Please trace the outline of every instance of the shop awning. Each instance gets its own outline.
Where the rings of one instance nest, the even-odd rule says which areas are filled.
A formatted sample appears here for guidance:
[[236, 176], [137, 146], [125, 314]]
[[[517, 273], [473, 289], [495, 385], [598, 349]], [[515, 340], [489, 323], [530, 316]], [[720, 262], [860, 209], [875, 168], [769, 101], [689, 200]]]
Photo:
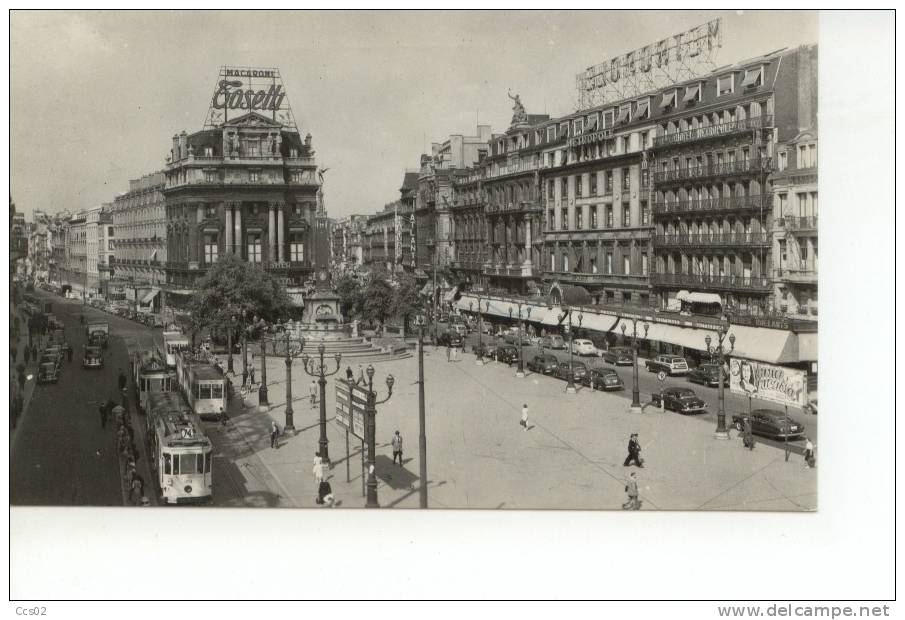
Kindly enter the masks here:
[[456, 286], [445, 293], [444, 298], [444, 302], [453, 302], [460, 291], [460, 287]]
[[714, 293], [692, 292], [682, 290], [676, 295], [676, 299], [690, 303], [714, 304], [718, 304], [722, 305], [722, 300], [719, 295]]
[[[479, 299], [481, 314], [500, 317], [518, 319], [519, 308], [517, 303], [513, 301], [476, 296], [476, 295], [461, 295], [455, 306], [463, 311], [477, 312]], [[549, 312], [546, 306], [532, 303], [521, 302], [522, 319], [531, 322], [546, 323]]]
[[159, 289], [152, 289], [143, 296], [141, 300], [141, 304], [147, 304], [151, 302], [155, 298], [159, 292]]
[[760, 71], [759, 70], [755, 71], [748, 71], [740, 86], [742, 88], [749, 86], [754, 85], [760, 76]]

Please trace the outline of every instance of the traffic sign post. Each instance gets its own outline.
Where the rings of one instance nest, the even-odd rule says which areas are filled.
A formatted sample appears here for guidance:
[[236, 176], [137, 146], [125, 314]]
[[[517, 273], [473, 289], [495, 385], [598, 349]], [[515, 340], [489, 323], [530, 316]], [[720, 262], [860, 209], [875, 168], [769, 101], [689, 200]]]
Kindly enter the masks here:
[[663, 387], [662, 385], [665, 381], [667, 376], [665, 372], [661, 370], [657, 375], [658, 380], [661, 384], [660, 395], [660, 411], [661, 413], [665, 412], [665, 400], [663, 394]]

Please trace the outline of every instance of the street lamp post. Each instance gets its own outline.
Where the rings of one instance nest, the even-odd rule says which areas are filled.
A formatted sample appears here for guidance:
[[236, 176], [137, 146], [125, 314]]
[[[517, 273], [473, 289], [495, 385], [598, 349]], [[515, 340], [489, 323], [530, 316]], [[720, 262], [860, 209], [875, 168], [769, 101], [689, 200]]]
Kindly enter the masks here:
[[419, 475], [420, 479], [419, 494], [419, 502], [420, 508], [428, 508], [426, 448], [426, 430], [424, 372], [423, 337], [425, 320], [423, 316], [418, 316], [415, 321], [419, 328], [418, 345], [418, 352], [419, 374], [418, 380], [419, 390]]
[[[568, 381], [566, 389], [567, 393], [573, 394], [577, 392], [574, 382], [573, 355], [573, 338], [572, 311], [567, 306], [563, 306], [564, 313], [559, 317], [560, 324], [564, 319], [568, 318], [568, 325], [569, 343], [568, 347], [569, 357], [569, 366]], [[580, 327], [583, 321], [583, 313], [579, 310], [578, 319], [578, 326]]]
[[368, 379], [368, 396], [367, 419], [366, 423], [368, 451], [367, 494], [366, 508], [378, 508], [376, 469], [376, 405], [385, 403], [391, 398], [394, 381], [393, 375], [389, 374], [386, 379], [386, 384], [388, 388], [388, 394], [385, 399], [378, 401], [373, 388], [373, 378], [375, 371], [373, 365], [368, 365], [366, 372]]
[[716, 346], [711, 346], [712, 339], [709, 334], [705, 338], [705, 342], [708, 352], [712, 355], [716, 355], [718, 362], [719, 369], [718, 388], [718, 402], [717, 425], [714, 436], [718, 438], [729, 438], [729, 431], [726, 425], [724, 383], [725, 379], [724, 364], [724, 356], [732, 353], [734, 349], [735, 338], [734, 334], [728, 334], [729, 346], [728, 351], [724, 350], [724, 341], [726, 338], [728, 330], [728, 321], [726, 326], [720, 326], [718, 333], [718, 340]]
[[303, 367], [308, 376], [319, 377], [320, 409], [319, 408], [320, 417], [319, 421], [320, 433], [318, 454], [326, 464], [331, 465], [328, 453], [328, 441], [326, 431], [327, 422], [326, 415], [326, 377], [336, 374], [340, 370], [341, 356], [338, 352], [334, 354], [336, 369], [331, 372], [327, 372], [327, 365], [324, 360], [325, 347], [323, 340], [318, 346], [318, 352], [319, 360], [310, 359], [306, 353], [302, 357]]
[[259, 405], [269, 406], [267, 382], [267, 362], [266, 351], [267, 339], [266, 335], [270, 328], [265, 324], [264, 327], [264, 333], [261, 337], [261, 385], [258, 391], [259, 397]]
[[[517, 324], [518, 350], [519, 354], [518, 363], [518, 367], [516, 377], [521, 378], [525, 377], [523, 358], [522, 324], [522, 309], [524, 305], [522, 302], [517, 302], [518, 318]], [[527, 309], [526, 318], [530, 318], [531, 309], [530, 305]], [[510, 318], [512, 318], [512, 308], [510, 305], [509, 312]]]
[[[638, 334], [637, 325], [638, 319], [632, 319], [633, 359], [633, 381], [632, 402], [629, 410], [639, 413], [642, 409], [640, 401], [639, 381], [638, 360]], [[646, 321], [643, 325], [644, 333], [644, 337], [646, 340], [650, 326]], [[622, 323], [621, 328], [624, 338], [627, 330], [626, 323]]]
[[285, 360], [286, 372], [286, 396], [285, 419], [284, 430], [288, 432], [294, 432], [294, 412], [292, 404], [292, 377], [291, 372], [293, 359], [299, 356], [304, 348], [305, 340], [303, 337], [292, 342], [290, 331], [286, 328], [285, 332], [286, 354]]

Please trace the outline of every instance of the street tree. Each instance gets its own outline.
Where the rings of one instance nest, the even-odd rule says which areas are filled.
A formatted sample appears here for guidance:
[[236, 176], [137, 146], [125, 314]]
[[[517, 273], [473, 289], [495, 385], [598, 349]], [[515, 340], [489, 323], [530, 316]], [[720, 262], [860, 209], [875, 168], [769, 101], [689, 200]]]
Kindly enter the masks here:
[[197, 292], [190, 306], [193, 329], [197, 330], [214, 329], [218, 331], [225, 330], [233, 317], [240, 317], [243, 311], [249, 321], [254, 317], [272, 322], [287, 317], [292, 304], [284, 286], [258, 265], [246, 262], [230, 254], [221, 257], [197, 283]]
[[377, 322], [382, 326], [392, 314], [392, 307], [394, 295], [393, 287], [384, 279], [380, 277], [372, 276], [367, 286], [364, 290], [363, 295], [362, 311], [361, 312], [362, 318], [371, 323]]
[[363, 303], [363, 289], [360, 281], [355, 277], [350, 274], [344, 274], [337, 279], [335, 287], [336, 291], [340, 298], [340, 311], [347, 322], [360, 316]]
[[398, 278], [398, 284], [394, 291], [391, 310], [393, 316], [402, 320], [406, 331], [408, 330], [409, 321], [411, 317], [423, 309], [423, 300], [419, 294], [419, 290], [415, 278], [409, 274], [401, 274]]

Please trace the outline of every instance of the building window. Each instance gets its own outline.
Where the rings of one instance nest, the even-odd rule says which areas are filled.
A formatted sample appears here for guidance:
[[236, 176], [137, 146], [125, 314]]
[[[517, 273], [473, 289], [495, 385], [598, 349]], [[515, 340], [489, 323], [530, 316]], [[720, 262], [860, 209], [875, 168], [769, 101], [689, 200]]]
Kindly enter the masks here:
[[216, 217], [216, 207], [210, 204], [206, 204], [204, 208], [205, 218], [212, 218]]
[[218, 236], [215, 234], [206, 234], [204, 241], [204, 248], [205, 264], [212, 264], [216, 262], [218, 258]]
[[778, 170], [781, 171], [785, 170], [787, 167], [787, 151], [782, 151], [778, 153]]
[[554, 212], [555, 211], [551, 210], [548, 213], [548, 229], [551, 230], [555, 230], [554, 219]]
[[788, 204], [788, 195], [785, 193], [781, 193], [777, 196], [779, 197], [779, 202], [780, 216], [785, 214]]
[[611, 170], [607, 170], [605, 173], [605, 193], [608, 194], [612, 193], [613, 187], [613, 174]]
[[589, 196], [597, 196], [597, 172], [591, 172], [589, 179]]
[[552, 180], [548, 181], [548, 199], [553, 200], [555, 196], [555, 189], [554, 182], [555, 181]]
[[609, 128], [613, 127], [614, 123], [614, 110], [609, 110], [604, 112], [603, 113], [603, 128]]
[[583, 226], [583, 213], [581, 208], [577, 208], [575, 212], [575, 219], [576, 229], [581, 230]]
[[636, 119], [646, 119], [650, 117], [650, 99], [644, 99], [637, 102], [634, 117]]
[[622, 208], [622, 227], [630, 227], [631, 223], [630, 214], [630, 208], [629, 203], [623, 203]]
[[650, 214], [648, 205], [647, 201], [640, 201], [641, 226], [650, 226]]
[[595, 230], [598, 226], [598, 221], [597, 212], [598, 206], [594, 205], [590, 207], [590, 228]]
[[810, 163], [811, 167], [817, 167], [817, 145], [809, 145]]
[[290, 262], [303, 262], [304, 258], [304, 252], [303, 233], [290, 233], [289, 258]]
[[596, 257], [592, 257], [589, 259], [590, 273], [594, 274], [598, 273], [597, 261]]
[[110, 238], [114, 237], [114, 227], [110, 226], [107, 229], [107, 236]]
[[630, 172], [628, 168], [622, 168], [622, 176], [621, 185], [623, 191], [628, 191], [630, 188]]
[[561, 199], [564, 201], [568, 199], [568, 182], [566, 177], [561, 177]]
[[614, 226], [613, 208], [612, 205], [607, 205], [605, 208], [605, 214], [606, 218], [605, 224], [606, 228], [613, 228]]
[[250, 170], [249, 175], [250, 182], [254, 183], [259, 181], [259, 172], [257, 171], [251, 171]]
[[562, 271], [564, 272], [568, 272], [569, 270], [569, 260], [568, 256], [566, 252], [562, 252]]
[[649, 271], [648, 260], [648, 255], [644, 252], [641, 257], [642, 276], [647, 276]]
[[763, 67], [759, 67], [755, 69], [750, 69], [746, 71], [742, 84], [746, 88], [763, 86]]
[[205, 170], [204, 173], [205, 183], [215, 183], [217, 179], [217, 171]]
[[734, 75], [730, 73], [730, 75], [718, 78], [717, 82], [717, 86], [718, 96], [728, 95], [733, 93], [734, 89]]
[[208, 146], [204, 148], [204, 156], [207, 157], [213, 157], [213, 147], [209, 146]]
[[607, 251], [605, 256], [606, 260], [605, 267], [605, 274], [613, 274], [613, 254], [611, 251]]
[[547, 142], [551, 142], [555, 141], [556, 137], [556, 130], [555, 126], [549, 126], [546, 130], [546, 138]]
[[779, 239], [779, 269], [785, 269], [787, 262], [787, 243], [785, 239]]
[[575, 194], [577, 198], [581, 198], [583, 195], [583, 176], [579, 175], [574, 177], [575, 187]]
[[578, 135], [583, 132], [584, 124], [584, 118], [579, 118], [574, 121], [574, 135]]
[[249, 233], [247, 236], [247, 261], [251, 263], [258, 263], [262, 262], [262, 245], [260, 233]]
[[631, 273], [630, 257], [624, 254], [623, 259], [623, 274], [628, 275]]
[[260, 156], [260, 142], [257, 140], [249, 140], [245, 142], [245, 155], [251, 157], [256, 157]]

